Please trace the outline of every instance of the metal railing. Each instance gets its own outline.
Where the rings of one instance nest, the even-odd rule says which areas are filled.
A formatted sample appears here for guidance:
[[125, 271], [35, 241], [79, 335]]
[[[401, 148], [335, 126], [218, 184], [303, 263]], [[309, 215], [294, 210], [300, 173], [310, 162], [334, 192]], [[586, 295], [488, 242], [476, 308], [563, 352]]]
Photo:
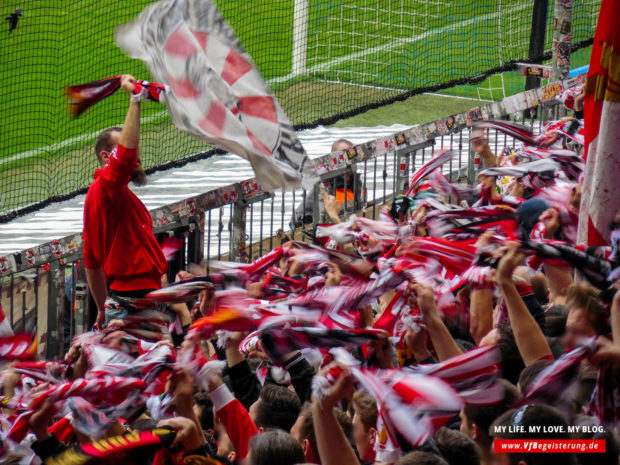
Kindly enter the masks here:
[[[318, 185], [312, 192], [303, 191], [270, 193], [261, 190], [253, 178], [204, 193], [151, 211], [155, 236], [160, 240], [166, 235], [184, 239], [185, 245], [169, 264], [168, 276], [171, 281], [178, 271], [191, 263], [204, 263], [208, 272], [210, 260], [250, 261], [289, 239], [312, 241], [314, 228], [323, 221]], [[363, 201], [344, 203], [344, 216], [356, 211], [360, 215], [376, 217], [381, 205], [405, 190], [413, 172], [433, 157], [438, 150], [455, 150], [457, 155], [442, 170], [453, 180], [467, 179], [471, 183], [475, 178], [474, 154], [469, 146], [469, 130], [476, 121], [494, 118], [521, 117], [524, 110], [541, 105], [543, 111], [537, 111], [539, 119], [528, 121], [532, 128], [540, 128], [544, 121], [557, 118], [558, 106], [551, 101], [562, 91], [579, 83], [579, 77], [532, 90], [458, 114], [411, 128], [405, 131], [359, 145], [345, 151], [328, 154], [313, 160], [323, 183], [333, 182], [337, 178], [344, 179], [344, 190], [348, 189], [347, 180], [353, 180], [354, 197]], [[15, 331], [37, 331], [40, 353], [49, 358], [58, 357], [66, 350], [72, 337], [88, 329], [96, 316], [93, 300], [89, 297], [81, 254], [82, 242], [80, 234], [75, 234], [0, 258], [1, 304]], [[314, 197], [311, 221], [296, 223], [298, 205], [304, 205], [309, 194]], [[497, 154], [503, 147], [517, 144], [508, 136], [492, 132], [488, 134], [492, 148]]]

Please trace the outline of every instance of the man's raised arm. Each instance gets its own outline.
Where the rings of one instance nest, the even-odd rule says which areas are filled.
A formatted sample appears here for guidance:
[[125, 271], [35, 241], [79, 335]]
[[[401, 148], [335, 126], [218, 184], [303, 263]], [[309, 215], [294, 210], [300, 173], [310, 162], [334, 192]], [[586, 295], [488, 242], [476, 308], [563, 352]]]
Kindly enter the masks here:
[[123, 75], [121, 79], [121, 87], [123, 91], [130, 95], [130, 105], [121, 131], [119, 144], [128, 149], [137, 149], [139, 144], [140, 118], [140, 95], [133, 95], [135, 79], [132, 75]]

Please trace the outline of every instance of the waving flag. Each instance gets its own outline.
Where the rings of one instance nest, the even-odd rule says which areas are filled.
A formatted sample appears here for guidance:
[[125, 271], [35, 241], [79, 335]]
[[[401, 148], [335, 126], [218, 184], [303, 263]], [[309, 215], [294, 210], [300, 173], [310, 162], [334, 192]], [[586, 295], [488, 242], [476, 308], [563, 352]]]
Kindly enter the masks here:
[[1, 304], [0, 306], [0, 337], [9, 336], [13, 335], [14, 333], [12, 329], [11, 324], [9, 320], [3, 310]]
[[134, 22], [119, 29], [116, 36], [118, 45], [131, 56], [145, 61], [156, 78], [171, 89], [165, 98], [173, 121], [181, 129], [204, 141], [236, 154], [250, 161], [256, 173], [257, 181], [266, 190], [301, 186], [308, 189], [318, 181], [313, 167], [285, 114], [231, 29], [223, 20], [211, 0], [161, 0], [144, 10]]
[[36, 354], [36, 337], [33, 335], [25, 333], [19, 333], [21, 334], [0, 337], [0, 360], [32, 360]]
[[453, 357], [441, 363], [411, 367], [412, 371], [431, 376], [435, 376], [443, 380], [456, 390], [466, 403], [473, 405], [488, 405], [500, 402], [504, 396], [504, 390], [502, 384], [498, 382], [499, 374], [500, 353], [496, 346], [488, 345], [475, 348], [459, 356]]
[[[596, 348], [594, 340], [583, 341], [583, 343], [571, 351], [564, 354], [552, 364], [542, 371], [533, 381], [518, 404], [520, 406], [532, 403], [543, 403], [558, 408], [570, 416], [573, 412], [573, 406], [571, 401], [574, 397], [574, 394], [577, 387], [578, 375], [580, 363], [588, 356], [592, 354]], [[562, 396], [557, 394], [562, 392]]]
[[[154, 453], [156, 449], [170, 447], [176, 436], [176, 434], [169, 426], [146, 431], [137, 431], [122, 435], [103, 439], [90, 443], [85, 443], [69, 447], [56, 456], [49, 459], [46, 463], [58, 465], [86, 465], [92, 463], [149, 463], [149, 459]], [[194, 462], [190, 460], [196, 457], [188, 454], [190, 463], [218, 464], [220, 462], [202, 457], [197, 457], [201, 460]]]
[[620, 206], [620, 188], [618, 182], [620, 174], [620, 133], [617, 129], [620, 125], [620, 31], [617, 26], [620, 22], [620, 3], [616, 0], [603, 0], [597, 25], [585, 89], [585, 104], [584, 108], [585, 126], [585, 147], [586, 167], [582, 193], [578, 233], [578, 242], [590, 245], [607, 245], [609, 241], [609, 225]]

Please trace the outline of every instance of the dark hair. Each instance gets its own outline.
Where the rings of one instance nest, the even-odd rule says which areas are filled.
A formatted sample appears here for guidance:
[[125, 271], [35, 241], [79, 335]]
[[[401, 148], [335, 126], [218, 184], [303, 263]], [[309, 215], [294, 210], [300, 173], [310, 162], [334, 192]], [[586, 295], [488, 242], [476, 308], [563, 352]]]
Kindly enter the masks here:
[[498, 380], [503, 384], [504, 390], [504, 396], [502, 400], [496, 404], [484, 405], [465, 405], [464, 412], [468, 420], [479, 428], [483, 432], [486, 437], [490, 436], [489, 429], [491, 425], [496, 419], [516, 402], [519, 397], [518, 391], [514, 385], [505, 380]]
[[435, 434], [433, 438], [437, 447], [449, 465], [480, 465], [480, 452], [478, 447], [474, 441], [459, 431], [450, 428], [442, 427]]
[[607, 313], [604, 307], [598, 299], [599, 295], [599, 290], [592, 287], [585, 283], [579, 282], [575, 282], [568, 287], [566, 305], [569, 308], [579, 308], [583, 310], [586, 318], [593, 328], [597, 335], [608, 335], [611, 331], [610, 327], [607, 321]]
[[256, 419], [255, 423], [257, 427], [270, 428], [277, 428], [288, 432], [294, 424], [301, 410], [301, 404], [298, 396], [286, 388], [272, 384], [266, 384], [262, 389], [260, 393], [260, 400], [257, 405]]
[[[563, 415], [555, 408], [542, 404], [530, 404], [518, 408], [510, 409], [499, 417], [491, 426], [490, 432], [494, 437], [504, 439], [570, 439], [567, 422]], [[576, 461], [575, 454], [549, 453], [507, 453], [510, 463], [515, 464], [522, 460], [529, 465], [574, 465]], [[530, 426], [543, 427], [550, 427], [545, 431], [541, 428], [535, 432], [530, 432]], [[515, 431], [515, 426], [522, 427], [523, 431]], [[506, 427], [503, 431], [498, 427]], [[507, 427], [513, 426], [512, 430]]]
[[553, 338], [558, 338], [563, 336], [566, 327], [567, 315], [546, 315], [545, 320], [546, 325], [546, 329], [544, 333], [546, 337]]
[[531, 277], [530, 282], [534, 295], [537, 301], [543, 305], [548, 303], [548, 284], [546, 276], [541, 273], [539, 273]]
[[199, 417], [200, 424], [203, 430], [213, 430], [215, 426], [214, 425], [213, 404], [210, 398], [206, 392], [198, 392], [194, 394], [193, 400], [195, 404], [200, 407], [201, 411]]
[[100, 155], [102, 151], [110, 151], [113, 149], [114, 145], [112, 138], [112, 133], [117, 132], [121, 132], [122, 128], [120, 127], [112, 127], [107, 129], [106, 129], [100, 133], [96, 140], [94, 149], [96, 154], [97, 160], [100, 160]]
[[133, 430], [138, 431], [149, 431], [155, 429], [157, 426], [157, 422], [154, 420], [150, 418], [142, 418], [133, 423], [132, 428]]
[[501, 377], [509, 381], [513, 384], [517, 384], [520, 373], [525, 366], [516, 344], [514, 334], [511, 327], [505, 323], [497, 327], [500, 336], [498, 342], [498, 348], [500, 352], [501, 362]]
[[[305, 402], [299, 415], [303, 417], [303, 421], [300, 427], [299, 434], [301, 440], [307, 439], [315, 453], [315, 455], [319, 460], [320, 458], [316, 441], [311, 404], [310, 402]], [[352, 425], [351, 420], [341, 408], [334, 408], [334, 413], [339, 424], [343, 432], [349, 443], [353, 446], [352, 433]]]
[[443, 458], [435, 454], [429, 452], [419, 451], [414, 451], [407, 454], [403, 456], [397, 461], [395, 465], [449, 465]]
[[306, 402], [302, 407], [301, 411], [299, 415], [304, 418], [300, 428], [300, 433], [299, 435], [301, 440], [306, 439], [308, 440], [313, 450], [317, 453], [318, 458], [318, 449], [316, 443], [316, 438], [314, 430], [312, 410], [310, 402]]
[[358, 391], [354, 393], [351, 403], [353, 410], [359, 417], [364, 426], [364, 428], [367, 432], [370, 428], [376, 428], [376, 424], [378, 415], [377, 403], [373, 397], [366, 393], [361, 391]]
[[528, 389], [531, 384], [541, 372], [554, 362], [547, 360], [537, 360], [537, 361], [523, 369], [519, 377], [518, 383], [522, 394], [525, 395]]
[[117, 132], [121, 132], [123, 128], [120, 128], [117, 126], [110, 128], [106, 129], [100, 133], [95, 142], [95, 153], [98, 161], [101, 154], [104, 150], [108, 152], [114, 148], [114, 143], [112, 139], [112, 133]]
[[293, 465], [305, 463], [305, 457], [301, 445], [289, 434], [280, 430], [272, 430], [253, 436], [250, 442], [251, 465], [271, 465], [275, 464], [282, 465]]
[[352, 422], [351, 418], [347, 415], [345, 411], [340, 408], [334, 408], [334, 413], [339, 424], [345, 436], [349, 442], [352, 446], [354, 445], [352, 433]]
[[393, 200], [390, 209], [390, 215], [393, 219], [397, 219], [402, 211], [405, 215], [410, 209], [411, 205], [411, 201], [408, 196], [401, 195], [397, 195]]

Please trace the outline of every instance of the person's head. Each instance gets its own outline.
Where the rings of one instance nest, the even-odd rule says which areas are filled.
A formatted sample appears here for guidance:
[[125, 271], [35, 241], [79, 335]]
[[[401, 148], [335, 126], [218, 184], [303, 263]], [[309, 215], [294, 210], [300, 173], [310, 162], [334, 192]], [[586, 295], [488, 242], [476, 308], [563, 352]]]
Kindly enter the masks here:
[[[118, 147], [122, 128], [118, 127], [113, 127], [105, 130], [100, 133], [95, 143], [95, 154], [102, 169], [108, 164], [110, 157], [115, 149]], [[138, 162], [136, 168], [131, 176], [131, 182], [136, 185], [139, 186], [146, 184], [146, 174], [142, 166], [140, 158], [138, 158]]]
[[548, 281], [545, 275], [541, 273], [538, 273], [532, 276], [530, 281], [536, 300], [542, 304], [548, 304], [548, 292], [549, 290]]
[[296, 439], [289, 434], [280, 430], [276, 429], [253, 436], [250, 442], [249, 461], [250, 465], [271, 465], [275, 464], [282, 465], [293, 465], [305, 463], [305, 458], [302, 448]]
[[449, 465], [480, 465], [480, 450], [474, 441], [458, 430], [442, 427], [437, 431], [433, 437], [435, 444]]
[[527, 392], [531, 384], [536, 378], [540, 373], [553, 363], [552, 361], [548, 360], [538, 360], [530, 365], [523, 369], [519, 377], [518, 386], [520, 392], [523, 396]]
[[261, 390], [259, 399], [250, 406], [249, 415], [259, 430], [264, 430], [276, 428], [289, 432], [296, 421], [301, 410], [301, 404], [298, 396], [287, 388], [271, 384], [266, 384]]
[[407, 221], [409, 215], [411, 204], [411, 200], [407, 196], [401, 195], [397, 195], [392, 202], [390, 210], [390, 215], [398, 224], [402, 224]]
[[320, 463], [320, 459], [316, 442], [316, 437], [314, 431], [313, 419], [311, 405], [308, 401], [302, 407], [302, 409], [297, 419], [290, 432], [293, 437], [298, 441], [302, 448], [306, 461], [310, 463]]
[[578, 344], [580, 339], [609, 334], [610, 328], [607, 322], [607, 313], [604, 307], [598, 300], [598, 290], [584, 283], [580, 282], [571, 284], [568, 288], [566, 306], [568, 309], [568, 313], [563, 341], [566, 349], [570, 350]]
[[[302, 409], [297, 420], [291, 429], [291, 435], [301, 444], [307, 463], [321, 463], [316, 441], [311, 405], [308, 401], [302, 407]], [[336, 408], [334, 410], [337, 420], [348, 441], [352, 443], [351, 436], [351, 420], [342, 409]]]
[[437, 455], [430, 452], [420, 451], [414, 451], [402, 456], [396, 463], [395, 465], [450, 465], [443, 458]]
[[525, 234], [529, 234], [536, 224], [539, 218], [542, 214], [549, 206], [545, 201], [539, 198], [531, 198], [522, 203], [517, 210], [517, 216], [519, 224], [524, 231]]
[[501, 325], [496, 328], [498, 332], [497, 346], [500, 352], [501, 364], [501, 377], [516, 385], [521, 371], [525, 366], [516, 344], [516, 342], [512, 328], [508, 325]]
[[352, 402], [353, 415], [352, 419], [353, 431], [353, 439], [359, 454], [360, 459], [371, 462], [374, 460], [375, 456], [374, 446], [377, 433], [376, 426], [378, 411], [375, 399], [371, 396], [363, 392], [359, 391], [353, 395]]
[[135, 431], [147, 431], [155, 429], [157, 426], [157, 422], [151, 418], [142, 418], [133, 423], [132, 428]]
[[[490, 431], [495, 440], [500, 439], [512, 440], [517, 439], [540, 439], [545, 440], [562, 439], [570, 439], [567, 422], [563, 415], [555, 408], [542, 404], [531, 404], [508, 410], [493, 422]], [[574, 465], [576, 462], [574, 454], [547, 453], [531, 453], [501, 453], [497, 455], [505, 465]]]
[[555, 338], [562, 338], [565, 332], [567, 316], [567, 310], [564, 305], [554, 305], [545, 312], [545, 336]]
[[332, 143], [331, 151], [334, 152], [345, 150], [353, 146], [353, 143], [346, 139], [339, 139]]
[[234, 462], [237, 458], [236, 451], [232, 442], [226, 431], [223, 430], [223, 428], [217, 428], [221, 430], [218, 434], [218, 438], [215, 450], [217, 455], [225, 458], [231, 462]]
[[209, 444], [213, 449], [217, 449], [217, 446], [215, 442], [215, 420], [213, 403], [205, 391], [194, 393], [194, 399], [193, 410], [200, 423], [203, 432]]
[[467, 405], [461, 410], [460, 415], [461, 420], [460, 431], [473, 440], [483, 448], [488, 448], [491, 444], [489, 429], [492, 423], [513, 404], [520, 397], [517, 388], [513, 385], [505, 380], [500, 379], [504, 389], [504, 396], [502, 400], [496, 404], [486, 405]]
[[95, 154], [101, 167], [107, 165], [110, 156], [113, 151], [118, 145], [120, 140], [120, 136], [122, 128], [118, 127], [113, 127], [105, 130], [100, 133], [95, 143]]
[[194, 401], [193, 410], [200, 422], [203, 431], [209, 431], [213, 432], [214, 428], [214, 421], [213, 404], [210, 398], [206, 392], [199, 392], [194, 395]]

